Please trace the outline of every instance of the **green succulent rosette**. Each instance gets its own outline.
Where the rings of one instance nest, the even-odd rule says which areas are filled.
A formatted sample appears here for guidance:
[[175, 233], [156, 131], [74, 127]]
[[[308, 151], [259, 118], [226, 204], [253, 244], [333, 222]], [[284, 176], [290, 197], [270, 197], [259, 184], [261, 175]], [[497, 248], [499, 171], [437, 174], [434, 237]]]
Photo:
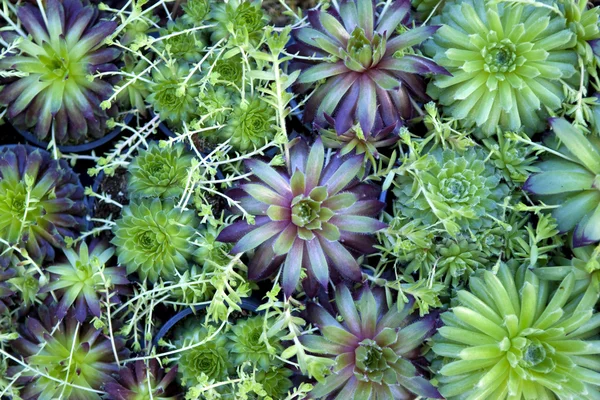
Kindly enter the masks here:
[[487, 154], [479, 149], [471, 148], [465, 151], [443, 150], [437, 149], [427, 155], [427, 166], [418, 170], [416, 176], [399, 176], [396, 180], [396, 187], [393, 191], [397, 198], [394, 204], [400, 214], [408, 218], [421, 220], [426, 226], [441, 222], [450, 235], [455, 236], [462, 231], [474, 231], [491, 226], [493, 220], [501, 210], [502, 199], [508, 192], [507, 186], [501, 182], [501, 175], [486, 158]]
[[220, 2], [212, 5], [210, 14], [209, 15], [211, 23], [215, 24], [211, 34], [211, 41], [214, 44], [221, 40], [230, 38], [233, 32], [235, 37], [243, 38], [247, 34], [250, 41], [257, 42], [262, 36], [262, 30], [266, 26], [268, 19], [261, 7], [261, 2], [254, 0], [231, 0], [226, 3]]
[[110, 303], [118, 302], [118, 293], [124, 291], [125, 285], [129, 284], [124, 268], [106, 266], [116, 250], [106, 243], [95, 240], [88, 246], [84, 241], [75, 249], [68, 248], [63, 250], [67, 262], [51, 265], [44, 269], [50, 273], [51, 277], [49, 284], [40, 289], [40, 293], [53, 292], [59, 302], [55, 311], [58, 318], [62, 319], [67, 313], [70, 307], [74, 306], [76, 319], [82, 323], [87, 319], [88, 313], [97, 318], [101, 318], [101, 297], [106, 302], [106, 293], [110, 293]]
[[227, 347], [228, 340], [226, 335], [221, 334], [213, 335], [214, 329], [210, 330], [201, 325], [200, 319], [192, 319], [187, 321], [177, 332], [178, 339], [174, 344], [179, 348], [187, 346], [194, 346], [182, 353], [177, 362], [178, 369], [177, 376], [182, 385], [189, 387], [193, 387], [199, 383], [198, 379], [201, 375], [205, 375], [209, 380], [221, 381], [227, 379], [233, 367]]
[[563, 118], [552, 118], [550, 123], [556, 138], [562, 143], [558, 146], [550, 142], [550, 146], [558, 150], [552, 150], [549, 156], [535, 165], [541, 172], [530, 175], [522, 188], [547, 204], [557, 206], [551, 211], [558, 224], [558, 228], [561, 233], [573, 231], [572, 241], [575, 248], [600, 242], [600, 187], [598, 183], [600, 174], [600, 140], [596, 137], [584, 135], [579, 128], [571, 124]]
[[567, 26], [565, 19], [548, 7], [538, 7], [521, 3], [512, 4], [485, 0], [451, 1], [445, 6], [441, 15], [433, 18], [431, 22], [442, 26], [424, 46], [424, 51], [440, 65], [450, 72], [452, 76], [436, 75], [428, 87], [427, 93], [444, 106], [445, 112], [466, 126], [475, 125], [486, 135], [493, 135], [497, 129], [517, 131], [523, 129], [530, 134], [545, 129], [546, 110], [556, 110], [560, 108], [565, 97], [563, 84], [578, 84], [576, 77], [577, 54], [574, 49], [577, 38]]
[[194, 27], [188, 25], [179, 19], [175, 21], [169, 21], [166, 28], [160, 30], [159, 32], [161, 39], [157, 43], [157, 49], [166, 51], [173, 60], [184, 60], [188, 62], [197, 62], [201, 60], [206, 45], [206, 41], [201, 30], [194, 30]]
[[283, 351], [283, 347], [277, 337], [271, 337], [267, 339], [269, 346], [262, 340], [265, 319], [263, 315], [256, 316], [238, 320], [232, 326], [229, 336], [230, 342], [229, 349], [233, 357], [233, 364], [240, 365], [245, 362], [248, 361], [262, 370], [266, 372], [273, 363], [274, 355], [279, 354]]
[[184, 11], [184, 15], [182, 16], [182, 20], [189, 25], [193, 26], [196, 25], [203, 25], [210, 12], [211, 2], [210, 0], [188, 0], [182, 7]]
[[123, 209], [121, 218], [117, 220], [113, 229], [114, 237], [111, 242], [116, 248], [119, 264], [126, 267], [128, 274], [137, 273], [143, 280], [147, 279], [154, 284], [159, 278], [167, 280], [175, 277], [178, 271], [182, 272], [189, 268], [189, 264], [193, 257], [194, 248], [193, 243], [195, 230], [199, 225], [199, 221], [193, 210], [184, 210], [175, 206], [172, 200], [162, 201], [157, 198], [134, 201]]
[[146, 150], [141, 149], [137, 155], [128, 166], [128, 191], [130, 198], [156, 197], [161, 199], [176, 198], [182, 195], [185, 188], [192, 162], [193, 156], [185, 147], [184, 143], [177, 143], [169, 146], [165, 143], [164, 145], [152, 141]]
[[597, 339], [600, 332], [600, 319], [594, 308], [597, 296], [592, 292], [571, 299], [575, 283], [575, 274], [568, 274], [558, 286], [548, 281], [541, 280], [525, 266], [516, 269], [502, 263], [496, 273], [483, 270], [471, 277], [468, 290], [458, 291], [453, 308], [440, 316], [444, 324], [434, 338], [433, 351], [440, 359], [437, 377], [440, 393], [447, 399], [574, 399], [595, 398], [600, 396], [600, 366], [598, 362], [600, 351]]
[[270, 140], [274, 139], [275, 131], [273, 127], [275, 116], [275, 109], [260, 97], [256, 96], [249, 99], [242, 100], [235, 104], [226, 121], [226, 125], [218, 131], [217, 135], [213, 140], [217, 139], [221, 141], [229, 140], [229, 144], [235, 149], [243, 152], [262, 147]]
[[171, 65], [163, 64], [153, 70], [152, 77], [152, 85], [150, 85], [150, 95], [145, 99], [153, 108], [155, 113], [159, 114], [162, 121], [167, 121], [175, 126], [185, 121], [191, 121], [197, 116], [195, 113], [197, 109], [196, 98], [199, 94], [199, 90], [196, 86], [189, 84], [184, 84], [184, 80], [188, 76], [190, 69], [188, 64], [183, 62], [176, 63]]
[[[60, 322], [53, 310], [40, 303], [37, 307], [37, 318], [30, 315], [19, 328], [19, 338], [11, 343], [12, 350], [25, 360], [27, 368], [20, 364], [9, 368], [8, 375], [15, 378], [20, 387], [20, 396], [24, 399], [75, 399], [100, 400], [103, 386], [114, 381], [113, 375], [120, 370], [114, 356], [127, 357], [127, 352], [124, 348], [124, 341], [121, 337], [108, 338], [88, 323], [80, 324], [71, 313]], [[42, 375], [37, 371], [43, 371]]]

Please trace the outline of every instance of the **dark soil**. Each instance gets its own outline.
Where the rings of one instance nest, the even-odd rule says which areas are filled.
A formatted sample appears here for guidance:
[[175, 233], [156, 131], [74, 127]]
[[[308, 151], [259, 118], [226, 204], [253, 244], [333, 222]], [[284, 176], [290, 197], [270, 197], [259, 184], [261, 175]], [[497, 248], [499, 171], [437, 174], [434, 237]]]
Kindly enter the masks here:
[[10, 144], [16, 144], [25, 143], [25, 139], [20, 135], [18, 133], [10, 124], [5, 123], [4, 125], [0, 125], [0, 146]]
[[[127, 205], [129, 202], [127, 196], [127, 170], [124, 168], [118, 168], [112, 176], [101, 175], [98, 187], [94, 189], [98, 193], [108, 196], [113, 200], [123, 205]], [[112, 216], [113, 220], [118, 218], [121, 213], [121, 208], [115, 205], [108, 203], [96, 198], [94, 202], [94, 209], [93, 214], [95, 218], [106, 219]], [[108, 241], [113, 235], [108, 231], [103, 231], [102, 234]], [[96, 226], [100, 226], [103, 224], [95, 222]]]

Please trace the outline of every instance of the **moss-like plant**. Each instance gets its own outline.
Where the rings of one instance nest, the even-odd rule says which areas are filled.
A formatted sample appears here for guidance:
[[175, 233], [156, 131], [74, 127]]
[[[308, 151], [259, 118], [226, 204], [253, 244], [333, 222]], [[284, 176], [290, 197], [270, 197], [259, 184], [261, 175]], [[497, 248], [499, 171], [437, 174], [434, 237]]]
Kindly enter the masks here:
[[597, 362], [600, 352], [595, 339], [600, 332], [598, 313], [594, 314], [595, 297], [579, 297], [569, 301], [574, 287], [575, 277], [569, 273], [557, 288], [548, 282], [538, 279], [534, 273], [523, 266], [516, 271], [505, 264], [501, 264], [496, 275], [491, 271], [483, 271], [471, 277], [468, 290], [458, 291], [454, 308], [442, 315], [443, 325], [434, 339], [433, 351], [443, 360], [437, 378], [440, 383], [440, 392], [449, 400], [469, 398], [504, 399], [544, 399], [565, 398], [578, 399], [599, 397], [600, 393], [600, 367]]
[[[120, 55], [119, 49], [103, 46], [104, 40], [114, 32], [117, 26], [116, 22], [98, 20], [98, 9], [84, 0], [47, 0], [42, 11], [37, 5], [25, 4], [17, 9], [18, 20], [28, 33], [29, 37], [20, 37], [18, 53], [0, 60], [0, 69], [23, 74], [16, 81], [4, 87], [0, 93], [0, 104], [8, 106], [8, 118], [18, 127], [25, 130], [33, 128], [37, 138], [47, 140], [54, 138], [60, 143], [81, 143], [87, 139], [104, 136], [109, 115], [100, 106], [101, 102], [109, 97], [113, 89], [111, 83], [105, 78], [88, 79], [89, 75], [99, 72], [116, 71], [117, 67], [113, 63]], [[12, 42], [18, 35], [12, 31], [7, 37]]]
[[71, 306], [75, 305], [75, 317], [79, 322], [83, 323], [89, 314], [99, 318], [101, 314], [101, 297], [105, 298], [108, 290], [112, 302], [118, 302], [118, 294], [129, 282], [126, 277], [125, 269], [120, 267], [112, 267], [106, 266], [116, 250], [105, 243], [97, 240], [92, 242], [89, 248], [85, 242], [81, 243], [76, 250], [71, 248], [63, 249], [67, 262], [50, 266], [45, 268], [51, 275], [50, 283], [41, 289], [40, 293], [56, 292], [56, 297], [59, 302], [55, 311], [58, 318], [63, 318]]
[[[77, 176], [65, 160], [54, 161], [47, 151], [24, 145], [0, 148], [0, 237], [9, 244], [24, 248], [32, 259], [37, 262], [55, 259], [55, 248], [65, 247], [65, 238], [75, 238], [86, 226], [86, 207], [84, 199], [84, 190]], [[6, 246], [0, 245], [0, 258], [10, 257], [10, 252], [4, 252]]]
[[173, 279], [178, 271], [183, 271], [188, 268], [188, 264], [193, 256], [194, 249], [192, 243], [194, 238], [195, 230], [199, 225], [199, 221], [193, 210], [184, 210], [177, 208], [171, 200], [145, 199], [132, 203], [124, 208], [121, 218], [117, 220], [113, 230], [115, 236], [111, 241], [116, 247], [119, 263], [127, 268], [127, 274], [137, 272], [141, 279], [147, 279], [151, 282], [156, 282], [159, 278], [166, 279]]
[[182, 143], [178, 143], [171, 146], [158, 144], [157, 142], [152, 142], [146, 150], [141, 149], [138, 154], [128, 166], [129, 177], [128, 178], [128, 191], [130, 198], [157, 197], [163, 199], [178, 197], [182, 194], [185, 188], [191, 163], [193, 156], [187, 151]]

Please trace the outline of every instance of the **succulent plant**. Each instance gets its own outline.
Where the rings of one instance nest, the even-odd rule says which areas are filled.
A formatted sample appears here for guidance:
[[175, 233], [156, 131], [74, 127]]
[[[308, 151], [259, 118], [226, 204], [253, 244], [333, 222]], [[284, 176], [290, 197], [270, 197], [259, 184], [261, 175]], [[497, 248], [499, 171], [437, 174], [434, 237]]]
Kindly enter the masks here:
[[425, 340], [435, 332], [436, 317], [431, 314], [420, 320], [411, 321], [408, 317], [412, 307], [412, 302], [406, 303], [404, 307], [394, 304], [387, 310], [383, 296], [375, 296], [367, 286], [359, 300], [355, 301], [347, 287], [337, 286], [335, 301], [340, 317], [333, 315], [321, 306], [310, 303], [308, 310], [311, 320], [318, 328], [322, 336], [314, 334], [302, 336], [300, 341], [311, 351], [335, 360], [331, 374], [315, 386], [311, 393], [312, 398], [327, 399], [362, 399], [369, 400], [410, 399], [420, 396], [427, 398], [442, 398], [434, 386], [420, 374], [414, 363], [416, 358], [420, 356], [420, 348]]
[[199, 30], [194, 30], [190, 32], [182, 33], [187, 30], [193, 29], [180, 20], [169, 21], [166, 28], [159, 30], [160, 37], [167, 37], [157, 42], [157, 50], [164, 50], [175, 60], [184, 60], [190, 62], [199, 62], [203, 56], [203, 52], [206, 46], [206, 42], [203, 37], [203, 33]]
[[226, 345], [228, 341], [226, 335], [218, 334], [211, 338], [201, 345], [196, 344], [201, 342], [212, 336], [212, 332], [204, 326], [196, 319], [192, 319], [187, 321], [178, 331], [178, 339], [175, 343], [178, 348], [194, 345], [183, 353], [177, 362], [178, 368], [178, 377], [184, 386], [192, 387], [198, 384], [198, 378], [203, 374], [209, 378], [207, 379], [219, 381], [227, 378], [229, 373], [233, 368]]
[[435, 273], [446, 286], [457, 286], [464, 281], [464, 278], [470, 276], [472, 272], [479, 267], [483, 266], [486, 261], [486, 257], [479, 249], [480, 244], [467, 241], [466, 239], [456, 240], [447, 239], [436, 246], [436, 252], [438, 257], [435, 264]]
[[498, 170], [502, 173], [503, 179], [510, 185], [521, 184], [525, 182], [529, 175], [533, 172], [538, 172], [537, 168], [533, 165], [537, 158], [532, 147], [518, 140], [512, 140], [505, 138], [505, 132], [494, 138], [488, 138], [483, 140], [486, 148], [490, 151], [491, 155], [490, 159]]
[[17, 275], [17, 271], [13, 268], [9, 268], [0, 266], [0, 319], [6, 312], [10, 311], [10, 307], [14, 304], [12, 297], [14, 294], [14, 288], [8, 281], [13, 278]]
[[50, 283], [41, 289], [39, 293], [56, 292], [56, 298], [59, 302], [55, 310], [56, 316], [60, 319], [64, 318], [71, 306], [75, 305], [75, 318], [82, 324], [89, 314], [99, 318], [101, 314], [100, 297], [105, 297], [108, 289], [111, 296], [111, 302], [118, 302], [118, 293], [123, 290], [123, 286], [129, 283], [124, 269], [120, 267], [108, 267], [107, 264], [114, 254], [115, 250], [106, 243], [96, 240], [91, 243], [89, 249], [85, 242], [81, 243], [76, 250], [69, 248], [63, 250], [66, 257], [66, 262], [50, 266], [45, 268], [51, 275]]
[[537, 267], [532, 271], [542, 280], [561, 281], [572, 273], [576, 281], [572, 293], [571, 298], [576, 297], [589, 290], [590, 290], [598, 296], [600, 296], [600, 249], [596, 250], [596, 246], [585, 246], [576, 248], [572, 250], [573, 254], [572, 258], [567, 258], [563, 255], [554, 257], [548, 266]]
[[461, 231], [474, 230], [489, 227], [493, 218], [500, 212], [501, 200], [508, 191], [506, 185], [500, 183], [501, 175], [486, 159], [487, 154], [474, 147], [463, 152], [437, 149], [427, 154], [429, 165], [417, 171], [416, 176], [399, 176], [396, 180], [395, 194], [397, 198], [394, 204], [404, 216], [422, 221], [428, 226], [440, 221], [453, 237]]
[[255, 376], [256, 382], [260, 383], [267, 394], [269, 396], [273, 399], [286, 399], [288, 392], [293, 386], [292, 380], [288, 379], [292, 376], [292, 371], [285, 367], [271, 367], [266, 371], [256, 371]]
[[210, 22], [216, 25], [212, 28], [211, 39], [213, 44], [222, 39], [230, 38], [232, 30], [235, 35], [245, 37], [246, 32], [250, 40], [257, 42], [262, 36], [262, 31], [268, 20], [261, 7], [261, 2], [256, 0], [232, 0], [226, 3], [222, 2], [211, 4]]
[[[448, 69], [452, 76], [437, 75], [429, 86], [427, 93], [445, 106], [446, 113], [468, 125], [475, 124], [487, 135], [495, 133], [497, 129], [517, 131], [522, 128], [529, 133], [540, 131], [545, 127], [546, 108], [553, 110], [560, 108], [564, 98], [563, 83], [574, 75], [577, 56], [573, 48], [576, 38], [566, 26], [564, 19], [549, 8], [517, 3], [511, 4], [488, 1], [468, 0], [448, 3], [440, 16], [432, 19], [432, 23], [443, 25], [423, 48], [440, 65]], [[457, 19], [455, 15], [461, 15], [465, 17]]]
[[184, 80], [187, 76], [189, 72], [189, 65], [184, 62], [180, 62], [173, 65], [162, 64], [158, 67], [153, 69], [152, 78], [153, 83], [150, 87], [151, 94], [145, 99], [160, 116], [161, 120], [165, 120], [175, 125], [179, 124], [183, 121], [190, 121], [195, 117], [196, 105], [196, 97], [200, 91], [195, 85], [184, 85]]
[[188, 263], [192, 259], [194, 250], [191, 243], [194, 238], [195, 230], [199, 225], [199, 221], [193, 210], [185, 210], [175, 207], [174, 201], [155, 198], [136, 201], [124, 207], [121, 218], [117, 220], [113, 230], [115, 237], [110, 242], [116, 246], [119, 264], [125, 266], [128, 274], [137, 272], [141, 279], [147, 279], [153, 283], [160, 279], [173, 279], [178, 271], [182, 271], [188, 268]]
[[[28, 316], [19, 331], [20, 337], [11, 343], [12, 348], [25, 359], [26, 364], [30, 369], [21, 366], [11, 367], [8, 372], [10, 376], [20, 375], [17, 382], [24, 386], [20, 394], [23, 399], [59, 398], [101, 400], [100, 389], [106, 384], [114, 380], [112, 376], [119, 370], [113, 350], [120, 356], [126, 355], [122, 338], [116, 337], [112, 341], [90, 324], [79, 324], [72, 314], [68, 315], [61, 323], [51, 309], [42, 304], [37, 306], [38, 319]], [[38, 371], [44, 371], [42, 376]]]
[[588, 8], [588, 2], [584, 0], [556, 0], [556, 4], [558, 8], [563, 14], [567, 22], [567, 26], [575, 35], [577, 39], [576, 44], [576, 51], [582, 58], [589, 67], [595, 66], [594, 60], [595, 60], [593, 50], [589, 42], [600, 39], [600, 29], [599, 25], [600, 19], [600, 8], [596, 6]]
[[[117, 67], [112, 63], [121, 55], [117, 49], [103, 46], [103, 41], [115, 31], [117, 23], [113, 21], [99, 21], [96, 7], [80, 0], [47, 0], [43, 13], [37, 6], [26, 4], [19, 7], [17, 11], [18, 19], [30, 36], [21, 38], [18, 47], [19, 53], [0, 60], [0, 70], [12, 70], [25, 75], [3, 88], [0, 94], [0, 104], [8, 106], [7, 116], [17, 128], [26, 130], [32, 128], [39, 139], [48, 139], [52, 128], [53, 135], [58, 143], [82, 143], [88, 138], [96, 138], [104, 136], [109, 115], [100, 107], [100, 103], [111, 95], [113, 87], [106, 79], [89, 80], [87, 76], [99, 72], [116, 71]], [[17, 33], [11, 32], [4, 36], [10, 42], [17, 37]]]
[[407, 31], [402, 24], [407, 24], [410, 17], [410, 0], [399, 0], [384, 8], [375, 7], [373, 0], [352, 0], [343, 2], [339, 7], [332, 5], [329, 11], [309, 10], [308, 15], [309, 26], [293, 31], [296, 42], [289, 50], [305, 57], [318, 56], [318, 61], [295, 60], [292, 69], [303, 69], [297, 81], [302, 86], [298, 88], [303, 92], [320, 81], [324, 81], [305, 104], [304, 122], [315, 122], [322, 126], [327, 125], [326, 114], [335, 118], [335, 129], [339, 132], [347, 132], [358, 120], [364, 133], [371, 133], [376, 122], [384, 127], [397, 124], [400, 120], [413, 117], [415, 101], [424, 101], [428, 99], [425, 93], [425, 85], [422, 76], [429, 73], [446, 74], [445, 70], [429, 59], [415, 54], [413, 47], [421, 43], [437, 30], [438, 26], [423, 26]]
[[[47, 151], [24, 145], [0, 147], [0, 237], [10, 244], [24, 248], [32, 259], [37, 262], [54, 259], [56, 248], [64, 247], [66, 237], [75, 238], [86, 226], [85, 216], [86, 210], [84, 191], [78, 177], [64, 160], [55, 161]], [[4, 252], [4, 246], [0, 243], [0, 258], [10, 257], [10, 252]]]
[[[211, 86], [201, 93], [198, 98], [199, 106], [198, 113], [207, 119], [204, 120], [206, 126], [225, 125], [235, 104], [239, 104], [241, 100], [238, 92], [230, 88], [218, 85], [220, 86]], [[209, 138], [212, 138], [212, 131], [211, 133]]]
[[140, 149], [138, 154], [128, 166], [129, 177], [128, 180], [128, 191], [130, 198], [157, 197], [163, 199], [178, 197], [182, 194], [185, 188], [188, 175], [188, 171], [191, 167], [193, 156], [185, 148], [184, 143], [179, 143], [169, 146], [160, 144], [152, 141], [146, 150]]
[[[117, 96], [117, 100], [120, 106], [126, 109], [135, 109], [141, 116], [147, 117], [147, 108], [145, 102], [146, 98], [150, 95], [149, 85], [145, 80], [143, 72], [148, 69], [149, 65], [147, 61], [143, 59], [139, 59], [129, 53], [123, 56], [124, 65], [121, 70], [128, 75], [115, 89], [116, 90], [123, 86], [124, 88]], [[139, 79], [135, 77], [139, 75]]]
[[275, 136], [275, 131], [272, 126], [275, 118], [275, 111], [271, 105], [257, 96], [246, 100], [242, 100], [235, 104], [227, 119], [224, 127], [219, 130], [218, 135], [212, 138], [224, 141], [229, 139], [229, 143], [235, 149], [239, 151], [246, 151], [262, 147]]
[[[397, 126], [391, 125], [383, 129], [379, 129], [368, 132], [364, 132], [358, 123], [346, 131], [337, 132], [332, 128], [323, 128], [316, 124], [315, 125], [325, 146], [329, 148], [340, 149], [340, 154], [344, 155], [354, 151], [354, 154], [361, 155], [375, 164], [375, 159], [379, 157], [378, 149], [382, 147], [389, 147], [398, 141], [399, 139]], [[335, 122], [331, 117], [326, 116], [331, 126], [335, 126]]]
[[225, 228], [218, 236], [218, 240], [225, 242], [237, 242], [232, 250], [234, 254], [258, 248], [248, 268], [249, 279], [265, 279], [283, 263], [282, 277], [284, 292], [288, 297], [296, 289], [303, 267], [308, 276], [305, 287], [309, 293], [315, 293], [316, 283], [326, 289], [329, 282], [331, 269], [345, 278], [360, 282], [362, 275], [360, 267], [348, 248], [359, 254], [374, 252], [375, 239], [369, 235], [387, 226], [374, 218], [385, 205], [377, 200], [379, 189], [366, 183], [359, 183], [356, 176], [362, 165], [362, 156], [344, 157], [332, 156], [326, 166], [323, 143], [318, 139], [310, 149], [304, 141], [299, 141], [291, 148], [288, 169], [294, 174], [280, 173], [262, 161], [248, 160], [245, 165], [257, 177], [250, 183], [244, 184], [230, 192], [232, 199], [240, 201], [241, 206], [249, 213], [255, 216], [255, 226], [245, 221], [238, 221]]
[[540, 198], [547, 204], [559, 206], [552, 211], [553, 216], [557, 221], [560, 232], [567, 232], [574, 229], [573, 244], [576, 248], [600, 241], [600, 189], [598, 185], [598, 176], [600, 172], [600, 140], [595, 137], [586, 137], [578, 129], [562, 118], [552, 118], [550, 123], [555, 134], [562, 144], [555, 153], [545, 160], [535, 165], [541, 172], [530, 176], [524, 185], [524, 189]]
[[131, 363], [120, 369], [117, 381], [106, 383], [105, 390], [108, 394], [108, 400], [143, 400], [147, 399], [164, 400], [176, 400], [182, 398], [177, 392], [176, 386], [172, 384], [175, 379], [177, 371], [177, 366], [172, 367], [167, 374], [162, 368], [156, 359], [150, 359], [147, 366], [142, 360]]
[[419, 21], [424, 21], [428, 20], [431, 16], [440, 14], [446, 4], [446, 0], [410, 0], [417, 13]]
[[490, 271], [483, 271], [471, 277], [468, 291], [463, 289], [456, 294], [457, 305], [441, 316], [444, 323], [434, 338], [433, 350], [443, 361], [437, 375], [440, 393], [448, 400], [470, 398], [513, 399], [594, 398], [600, 395], [599, 384], [600, 368], [597, 362], [600, 351], [595, 340], [600, 332], [598, 314], [593, 314], [593, 307], [596, 299], [580, 298], [567, 302], [572, 292], [575, 279], [573, 274], [569, 274], [556, 289], [547, 281], [541, 281], [524, 265], [516, 271], [505, 264], [501, 264], [496, 275]]
[[275, 116], [275, 110], [271, 105], [257, 96], [245, 100], [241, 100], [234, 106], [227, 119], [225, 126], [218, 131], [218, 135], [213, 138], [221, 141], [230, 140], [229, 144], [239, 151], [247, 151], [264, 146], [269, 140], [273, 139], [275, 132], [273, 127]]
[[214, 62], [214, 66], [211, 73], [218, 74], [218, 79], [227, 83], [236, 85], [240, 86], [242, 81], [244, 65], [244, 61], [242, 60], [241, 56], [234, 56], [227, 58], [221, 57]]
[[208, 16], [210, 11], [211, 2], [208, 0], [188, 0], [182, 7], [184, 11], [184, 15], [182, 16], [182, 20], [186, 23], [192, 26], [196, 25], [203, 25], [203, 23]]
[[280, 343], [279, 338], [273, 337], [268, 338], [269, 346], [262, 340], [263, 330], [264, 316], [259, 315], [243, 319], [239, 319], [231, 326], [231, 330], [229, 335], [230, 343], [228, 348], [233, 358], [233, 364], [238, 366], [247, 361], [251, 362], [263, 371], [267, 371], [273, 363], [271, 355], [280, 353], [284, 350]]

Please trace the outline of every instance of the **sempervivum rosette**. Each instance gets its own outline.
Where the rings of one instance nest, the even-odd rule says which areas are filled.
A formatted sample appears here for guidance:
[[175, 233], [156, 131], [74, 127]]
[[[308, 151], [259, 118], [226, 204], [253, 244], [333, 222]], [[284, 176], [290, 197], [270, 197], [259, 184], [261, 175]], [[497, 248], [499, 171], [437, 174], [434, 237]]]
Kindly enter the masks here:
[[440, 65], [448, 69], [452, 76], [436, 76], [428, 88], [428, 93], [446, 107], [446, 113], [468, 125], [477, 124], [487, 136], [495, 132], [499, 125], [501, 129], [517, 131], [523, 128], [529, 132], [541, 131], [545, 125], [543, 117], [547, 109], [555, 110], [561, 107], [564, 97], [563, 88], [564, 80], [574, 75], [578, 57], [573, 49], [576, 39], [574, 34], [566, 27], [565, 19], [547, 7], [538, 7], [518, 3], [512, 4], [482, 0], [467, 0], [448, 3], [444, 8], [442, 15], [432, 20], [443, 25], [425, 46], [425, 51]]
[[441, 316], [444, 323], [434, 338], [433, 350], [440, 358], [441, 366], [437, 378], [440, 383], [440, 392], [447, 399], [596, 399], [600, 397], [600, 375], [598, 335], [600, 331], [599, 315], [593, 311], [597, 296], [572, 297], [575, 281], [575, 274], [568, 274], [556, 288], [551, 282], [540, 280], [525, 264], [516, 271], [502, 262], [497, 273], [482, 270], [471, 277], [468, 289], [457, 292], [456, 306]]
[[135, 201], [124, 208], [120, 219], [116, 221], [113, 230], [115, 236], [110, 243], [115, 245], [119, 263], [126, 267], [128, 275], [136, 272], [143, 280], [147, 279], [154, 284], [160, 278], [165, 280], [172, 279], [178, 275], [177, 271], [182, 272], [189, 268], [189, 263], [193, 256], [195, 249], [192, 243], [199, 221], [193, 210], [185, 210], [177, 207], [173, 200], [162, 201], [158, 198]]
[[[32, 259], [38, 262], [48, 259], [54, 259], [55, 253], [54, 247], [64, 247], [64, 237], [74, 237], [86, 227], [85, 217], [86, 213], [84, 198], [84, 190], [76, 175], [65, 160], [55, 161], [47, 151], [23, 145], [0, 148], [0, 237], [9, 244], [25, 248]], [[9, 256], [8, 252], [3, 254], [0, 258]], [[4, 247], [0, 243], [0, 250]]]
[[[24, 400], [65, 398], [72, 399], [101, 400], [101, 387], [114, 380], [113, 376], [120, 369], [115, 359], [115, 353], [121, 357], [126, 355], [122, 338], [116, 337], [111, 340], [90, 324], [79, 324], [71, 313], [63, 321], [59, 322], [52, 307], [48, 308], [44, 305], [38, 305], [38, 319], [29, 316], [19, 329], [20, 337], [10, 345], [21, 356], [25, 358], [26, 365], [33, 369], [17, 366], [11, 367], [8, 372], [9, 376], [18, 376], [17, 382], [23, 386], [20, 393]], [[37, 371], [43, 371], [43, 376]]]
[[231, 253], [245, 252], [257, 248], [249, 267], [248, 274], [250, 279], [265, 279], [283, 263], [283, 285], [286, 295], [291, 296], [300, 280], [301, 270], [305, 270], [308, 276], [305, 287], [308, 293], [314, 294], [318, 285], [327, 289], [331, 272], [354, 281], [360, 281], [362, 277], [360, 266], [349, 249], [360, 255], [374, 252], [375, 239], [371, 235], [387, 225], [374, 218], [385, 205], [376, 199], [380, 189], [365, 183], [359, 183], [356, 177], [362, 165], [363, 156], [343, 157], [333, 155], [326, 165], [323, 143], [319, 140], [309, 149], [305, 141], [299, 141], [292, 147], [288, 169], [292, 174], [277, 171], [262, 161], [250, 160], [245, 163], [256, 177], [252, 182], [244, 184], [230, 192], [232, 199], [240, 201], [240, 205], [250, 214], [255, 216], [255, 225], [241, 220], [225, 228], [218, 236], [218, 240], [226, 242], [237, 242]]
[[558, 206], [551, 211], [561, 232], [566, 232], [574, 230], [573, 244], [576, 248], [600, 241], [600, 174], [600, 140], [595, 137], [586, 137], [578, 129], [563, 118], [557, 118], [550, 121], [553, 131], [562, 144], [555, 153], [535, 166], [542, 172], [530, 175], [523, 188], [548, 204]]
[[446, 74], [446, 70], [427, 58], [415, 54], [413, 47], [421, 43], [437, 30], [438, 26], [424, 26], [405, 31], [403, 25], [410, 21], [410, 0], [393, 1], [389, 7], [376, 7], [372, 0], [348, 0], [340, 3], [339, 7], [333, 5], [326, 11], [308, 10], [309, 25], [293, 32], [296, 42], [289, 50], [305, 57], [318, 56], [318, 60], [308, 62], [304, 59], [297, 59], [291, 67], [303, 69], [297, 82], [303, 85], [302, 91], [321, 81], [325, 81], [306, 103], [304, 118], [306, 122], [316, 122], [322, 125], [326, 123], [325, 114], [335, 117], [335, 129], [339, 132], [346, 131], [358, 120], [364, 132], [369, 133], [377, 121], [383, 126], [396, 125], [401, 119], [412, 117], [416, 100], [423, 101], [427, 99], [422, 75], [429, 73]]
[[[96, 7], [78, 0], [48, 0], [43, 10], [31, 4], [22, 5], [17, 12], [18, 19], [30, 36], [21, 38], [17, 54], [0, 60], [0, 69], [18, 72], [25, 75], [5, 87], [0, 93], [0, 104], [8, 106], [7, 115], [14, 125], [22, 129], [34, 128], [34, 132], [39, 139], [49, 139], [51, 131], [59, 143], [82, 143], [89, 137], [98, 138], [105, 134], [107, 120], [110, 116], [100, 106], [101, 102], [110, 96], [113, 90], [112, 85], [104, 79], [88, 80], [89, 74], [117, 70], [112, 62], [118, 58], [120, 53], [117, 49], [103, 46], [103, 41], [115, 31], [117, 23], [113, 21], [101, 21]], [[18, 36], [13, 31], [2, 36], [10, 43]]]
[[66, 257], [66, 262], [44, 268], [51, 274], [51, 282], [41, 289], [41, 294], [52, 291], [59, 302], [56, 311], [57, 318], [63, 318], [71, 306], [75, 305], [75, 318], [80, 322], [84, 322], [89, 313], [97, 318], [101, 318], [101, 297], [106, 302], [106, 294], [110, 293], [110, 302], [115, 303], [119, 301], [118, 293], [124, 291], [126, 286], [129, 282], [127, 278], [125, 269], [121, 267], [110, 267], [106, 266], [116, 250], [106, 243], [95, 239], [89, 246], [83, 241], [76, 250], [69, 248], [63, 250]]
[[418, 372], [415, 361], [421, 354], [420, 350], [423, 342], [435, 332], [436, 317], [431, 314], [420, 320], [409, 316], [413, 303], [409, 302], [402, 307], [394, 303], [388, 310], [384, 296], [375, 296], [367, 286], [358, 301], [354, 300], [348, 288], [341, 286], [337, 288], [335, 303], [340, 315], [333, 315], [322, 307], [311, 304], [308, 311], [311, 319], [318, 328], [322, 336], [314, 334], [302, 336], [301, 341], [311, 351], [335, 360], [330, 375], [316, 385], [311, 393], [311, 397], [325, 400], [354, 399], [371, 400], [412, 399], [419, 395], [428, 398], [442, 398], [434, 386]]
[[177, 393], [177, 386], [173, 384], [177, 373], [177, 366], [171, 367], [167, 373], [162, 369], [156, 359], [150, 359], [147, 366], [144, 361], [138, 360], [134, 363], [128, 364], [119, 371], [119, 376], [116, 381], [110, 382], [106, 384], [105, 389], [108, 394], [107, 400], [140, 400], [144, 399], [165, 400], [176, 400], [182, 398]]

